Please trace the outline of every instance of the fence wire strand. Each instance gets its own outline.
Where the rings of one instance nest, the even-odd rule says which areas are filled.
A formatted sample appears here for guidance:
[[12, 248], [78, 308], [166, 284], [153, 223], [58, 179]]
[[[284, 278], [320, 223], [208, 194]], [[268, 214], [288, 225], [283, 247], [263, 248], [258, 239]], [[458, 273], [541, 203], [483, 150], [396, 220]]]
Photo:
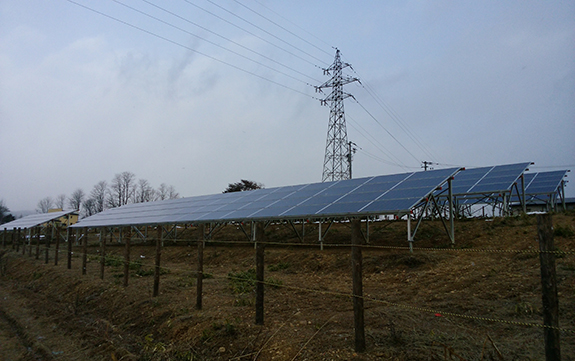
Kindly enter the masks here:
[[[435, 314], [443, 317], [447, 316], [471, 320], [506, 324], [518, 326], [533, 327], [548, 329], [554, 329], [562, 332], [575, 334], [575, 330], [568, 329], [541, 324], [506, 320], [501, 319], [462, 314], [458, 313], [402, 304], [366, 296], [361, 296], [343, 292], [301, 287], [297, 286], [280, 284], [273, 282], [263, 281], [259, 281], [249, 278], [233, 276], [229, 274], [226, 276], [212, 274], [213, 278], [223, 281], [232, 279], [242, 281], [248, 281], [256, 283], [261, 283], [268, 286], [324, 295], [349, 298], [361, 298], [365, 301], [369, 301], [403, 309]], [[185, 269], [174, 267], [170, 267], [160, 266], [159, 269], [171, 272], [173, 271], [188, 272], [198, 275], [198, 270]], [[78, 257], [91, 257], [102, 258], [101, 254], [86, 253], [80, 252], [71, 252]], [[141, 263], [129, 261], [127, 266], [134, 265], [141, 265]], [[58, 254], [67, 254], [68, 250], [58, 250]], [[49, 252], [57, 253], [55, 249], [48, 248]], [[261, 242], [267, 244], [278, 244], [273, 242]], [[403, 250], [405, 247], [393, 247], [392, 249], [399, 248]], [[518, 250], [513, 250], [517, 253], [525, 253]], [[423, 248], [426, 250], [437, 250], [435, 249]], [[490, 250], [493, 251], [508, 251], [506, 250]], [[156, 267], [153, 263], [150, 267], [154, 268]], [[336, 245], [338, 246], [350, 246], [352, 245]], [[527, 253], [540, 253], [535, 251]], [[246, 243], [253, 244], [253, 242], [244, 242]], [[124, 262], [123, 258], [118, 260]]]

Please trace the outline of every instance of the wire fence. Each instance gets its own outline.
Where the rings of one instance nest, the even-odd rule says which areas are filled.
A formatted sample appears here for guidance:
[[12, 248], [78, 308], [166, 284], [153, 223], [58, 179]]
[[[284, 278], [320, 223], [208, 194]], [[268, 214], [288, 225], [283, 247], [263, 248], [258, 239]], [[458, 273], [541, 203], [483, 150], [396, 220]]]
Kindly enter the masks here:
[[[367, 301], [412, 311], [428, 313], [444, 317], [452, 317], [485, 322], [506, 324], [515, 326], [534, 327], [546, 329], [554, 329], [564, 333], [575, 334], [575, 329], [570, 329], [550, 326], [539, 323], [525, 322], [457, 313], [443, 310], [409, 305], [367, 296], [360, 296], [344, 292], [288, 285], [282, 283], [265, 281], [257, 281], [252, 278], [229, 275], [210, 274], [212, 278], [223, 283], [232, 280], [248, 282], [258, 282], [268, 286], [327, 296], [350, 298], [360, 298]], [[574, 251], [556, 251], [542, 252], [538, 249], [528, 250], [492, 249], [448, 248], [413, 247], [413, 251], [424, 252], [465, 252], [478, 253], [521, 254], [526, 253], [530, 254], [551, 253], [561, 257], [575, 255]], [[256, 242], [261, 244], [273, 246], [317, 248], [318, 244], [271, 242]], [[360, 245], [362, 249], [379, 250], [385, 250], [410, 251], [410, 247], [392, 246]], [[186, 272], [197, 276], [198, 271], [186, 268], [160, 266], [159, 271], [172, 273]], [[204, 240], [205, 244], [224, 245], [234, 245], [253, 246], [255, 242], [245, 241], [235, 241], [231, 242]], [[79, 258], [87, 257], [89, 259], [101, 259], [103, 254], [86, 252], [72, 251], [72, 256]], [[324, 247], [341, 248], [351, 248], [352, 244], [324, 244]], [[55, 256], [56, 252], [67, 256], [68, 251], [50, 247], [46, 249]], [[129, 261], [127, 266], [142, 266], [141, 259], [137, 261]], [[117, 258], [124, 265], [125, 260]], [[156, 268], [153, 263], [149, 267]], [[31, 248], [36, 245], [26, 245]], [[199, 242], [190, 240], [185, 242]], [[42, 251], [46, 251], [45, 246]]]

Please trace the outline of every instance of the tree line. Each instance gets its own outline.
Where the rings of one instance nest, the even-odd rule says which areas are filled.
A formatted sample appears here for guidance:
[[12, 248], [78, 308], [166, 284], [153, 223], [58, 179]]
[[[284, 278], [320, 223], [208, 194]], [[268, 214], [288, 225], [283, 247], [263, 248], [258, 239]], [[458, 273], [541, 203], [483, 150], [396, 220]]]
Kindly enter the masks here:
[[138, 179], [134, 173], [126, 171], [121, 173], [116, 174], [110, 183], [106, 181], [101, 181], [94, 185], [89, 194], [87, 194], [80, 188], [76, 189], [68, 198], [64, 193], [54, 198], [50, 197], [46, 197], [40, 200], [37, 205], [37, 211], [40, 213], [47, 213], [49, 209], [58, 208], [63, 209], [67, 208], [77, 210], [80, 212], [81, 217], [87, 217], [103, 211], [107, 209], [119, 207], [131, 203], [139, 203], [179, 198], [179, 194], [172, 185], [167, 185], [163, 183], [157, 188], [153, 188], [147, 179]]
[[15, 220], [15, 218], [11, 213], [9, 209], [5, 204], [3, 199], [0, 199], [0, 224], [2, 224], [10, 222], [14, 220]]

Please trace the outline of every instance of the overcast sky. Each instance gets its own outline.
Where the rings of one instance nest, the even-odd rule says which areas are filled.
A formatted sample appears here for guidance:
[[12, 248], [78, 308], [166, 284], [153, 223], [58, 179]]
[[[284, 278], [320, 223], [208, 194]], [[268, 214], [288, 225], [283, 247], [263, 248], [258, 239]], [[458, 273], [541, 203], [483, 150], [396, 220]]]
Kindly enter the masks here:
[[[89, 193], [96, 182], [112, 179], [118, 172], [129, 171], [157, 187], [162, 183], [173, 185], [182, 197], [218, 193], [230, 183], [249, 178], [270, 187], [321, 181], [329, 112], [317, 99], [325, 96], [312, 88], [328, 80], [321, 70], [332, 64], [336, 46], [353, 69], [346, 67], [346, 74], [362, 80], [344, 87], [354, 98], [345, 99], [348, 138], [359, 146], [353, 162], [354, 177], [418, 171], [423, 160], [439, 163], [433, 167], [461, 166], [472, 167], [534, 161], [533, 172], [575, 168], [575, 1], [360, 1], [198, 0], [148, 1], [60, 0], [0, 0], [0, 197], [12, 211], [35, 209], [40, 198], [71, 194], [78, 187]], [[566, 186], [568, 196], [575, 196], [575, 181]]]

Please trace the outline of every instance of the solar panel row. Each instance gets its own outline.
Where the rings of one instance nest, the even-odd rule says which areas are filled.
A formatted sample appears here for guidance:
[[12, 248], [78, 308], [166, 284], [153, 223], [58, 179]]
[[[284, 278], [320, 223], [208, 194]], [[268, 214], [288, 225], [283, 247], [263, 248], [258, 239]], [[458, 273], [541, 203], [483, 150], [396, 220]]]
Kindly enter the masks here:
[[77, 211], [61, 211], [59, 212], [55, 212], [36, 214], [24, 217], [2, 225], [0, 227], [0, 231], [5, 229], [9, 231], [19, 228], [30, 228], [35, 227], [60, 218]]
[[[473, 168], [459, 173], [457, 168], [371, 177], [340, 181], [263, 189], [253, 191], [210, 195], [147, 203], [132, 204], [108, 210], [83, 220], [74, 227], [91, 227], [148, 224], [210, 222], [280, 219], [322, 218], [406, 213], [421, 202], [451, 177], [457, 174], [452, 186], [454, 196], [458, 197], [460, 204], [470, 198], [482, 197], [505, 192], [510, 193], [513, 186], [531, 163], [521, 163], [488, 167]], [[531, 197], [540, 194], [549, 194], [556, 191], [567, 171], [528, 173], [524, 175], [526, 194]], [[55, 213], [31, 216], [3, 226], [17, 228], [29, 228], [49, 221], [69, 213], [64, 211], [61, 215]]]
[[[541, 196], [552, 197], [557, 193], [565, 176], [566, 176], [567, 170], [559, 170], [561, 171], [556, 171], [532, 173], [525, 173], [524, 176], [526, 201], [528, 202]], [[520, 202], [519, 197], [514, 196], [511, 202]]]
[[455, 182], [453, 182], [453, 194], [469, 196], [475, 194], [501, 193], [510, 191], [514, 183], [518, 181], [520, 177], [527, 169], [531, 163], [521, 163], [468, 169], [458, 174]]
[[262, 189], [250, 191], [210, 195], [147, 203], [132, 204], [108, 210], [82, 220], [73, 227], [91, 227], [175, 223], [195, 223], [255, 220], [319, 218], [391, 214], [407, 212], [458, 172], [460, 168], [452, 168], [423, 172], [417, 172], [302, 185]]

